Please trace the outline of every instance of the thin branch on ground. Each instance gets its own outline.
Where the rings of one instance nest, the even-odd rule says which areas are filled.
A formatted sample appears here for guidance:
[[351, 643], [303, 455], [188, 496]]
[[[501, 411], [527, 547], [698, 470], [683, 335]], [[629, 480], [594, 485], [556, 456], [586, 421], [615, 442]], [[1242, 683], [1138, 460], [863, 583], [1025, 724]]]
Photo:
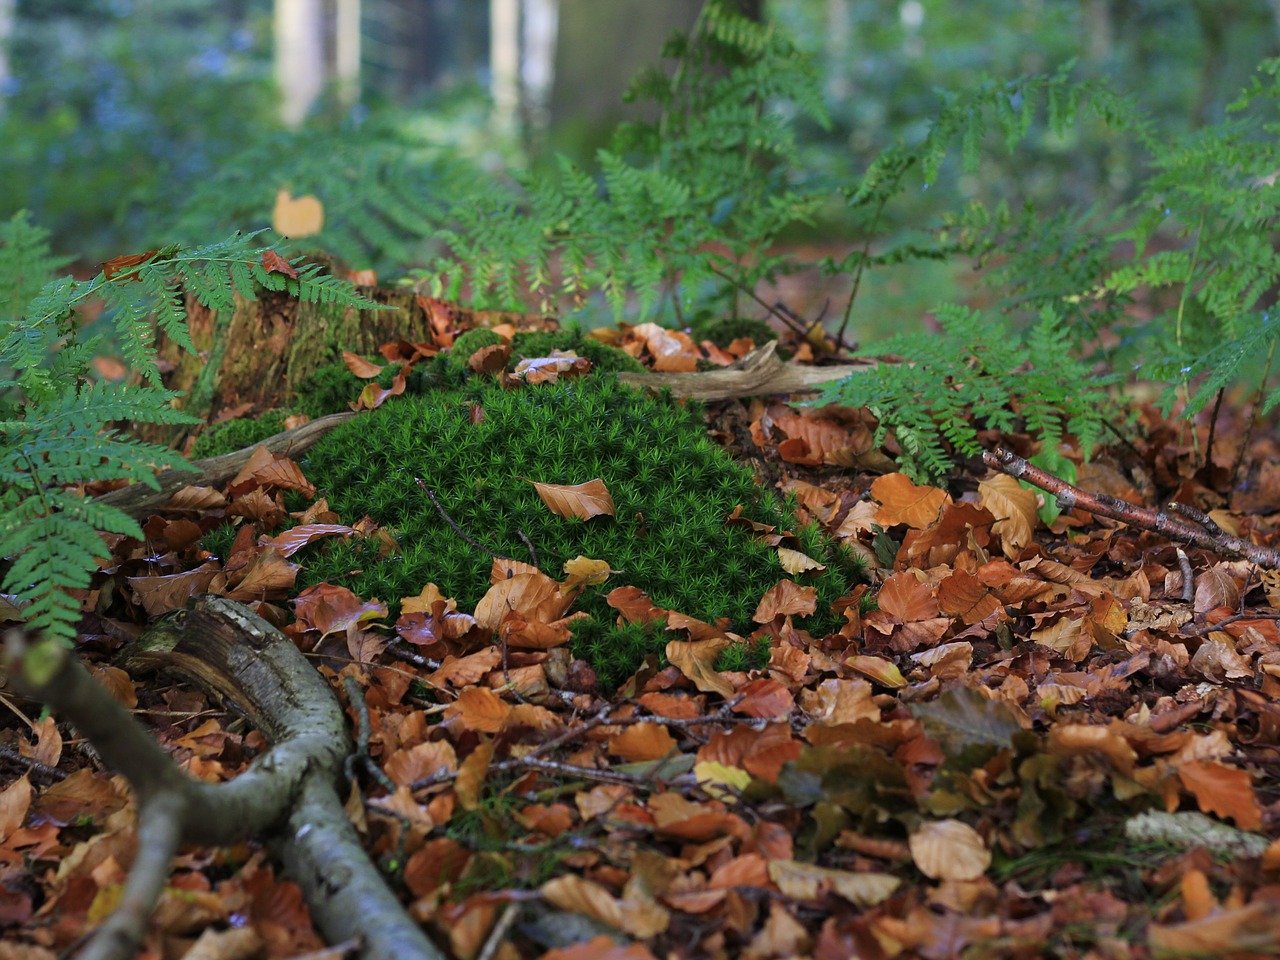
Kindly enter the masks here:
[[1109, 495], [1084, 491], [1045, 471], [1003, 448], [983, 453], [983, 460], [989, 466], [1055, 495], [1060, 506], [1066, 511], [1077, 507], [1090, 513], [1119, 521], [1135, 527], [1159, 534], [1172, 541], [1191, 545], [1222, 555], [1247, 560], [1269, 569], [1280, 568], [1280, 551], [1251, 543], [1240, 538], [1223, 533], [1216, 536], [1201, 526], [1194, 526], [1165, 512], [1137, 506]]

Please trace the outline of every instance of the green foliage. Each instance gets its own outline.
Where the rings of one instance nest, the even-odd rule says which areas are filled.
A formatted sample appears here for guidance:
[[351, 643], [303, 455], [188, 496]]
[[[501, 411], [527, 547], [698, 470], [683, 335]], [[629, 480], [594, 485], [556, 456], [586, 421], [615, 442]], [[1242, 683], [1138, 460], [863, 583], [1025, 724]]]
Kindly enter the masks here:
[[880, 344], [880, 350], [909, 357], [905, 364], [886, 363], [827, 386], [816, 403], [836, 403], [869, 407], [879, 420], [877, 441], [892, 430], [902, 451], [904, 470], [921, 480], [936, 481], [946, 477], [955, 457], [981, 454], [977, 431], [984, 426], [1005, 432], [1022, 428], [1039, 435], [1045, 447], [1055, 448], [1070, 434], [1088, 456], [1112, 415], [1106, 388], [1116, 377], [1095, 374], [1086, 363], [1072, 357], [1061, 323], [1049, 308], [1042, 313], [1039, 323], [1025, 334], [1018, 332], [1006, 318], [991, 317], [951, 304], [938, 309], [941, 334], [907, 333]]
[[779, 337], [765, 321], [750, 317], [724, 317], [693, 324], [691, 328], [691, 333], [695, 340], [709, 340], [719, 346], [726, 347], [734, 341], [741, 338], [751, 339], [757, 348]]
[[191, 451], [191, 458], [198, 459], [214, 457], [250, 447], [286, 429], [284, 425], [285, 414], [279, 411], [268, 411], [255, 418], [239, 418], [212, 425], [196, 439]]
[[[179, 344], [189, 345], [182, 296], [183, 287], [208, 307], [230, 309], [234, 291], [251, 297], [258, 286], [309, 298], [364, 305], [345, 284], [303, 266], [297, 279], [264, 269], [261, 250], [249, 237], [233, 236], [222, 242], [192, 249], [174, 246], [150, 255], [143, 263], [84, 281], [52, 277], [59, 263], [48, 254], [47, 235], [18, 215], [3, 227], [0, 251], [0, 289], [10, 298], [0, 302], [0, 556], [11, 558], [0, 588], [28, 604], [25, 615], [34, 628], [67, 640], [74, 636], [81, 601], [70, 592], [87, 588], [98, 560], [109, 555], [100, 533], [143, 538], [137, 522], [117, 508], [85, 499], [74, 486], [122, 478], [155, 486], [154, 467], [184, 468], [185, 461], [170, 450], [131, 438], [117, 423], [192, 423], [172, 405], [176, 394], [160, 388], [153, 344], [157, 324]], [[92, 380], [88, 371], [104, 340], [78, 326], [76, 308], [92, 299], [105, 303], [107, 322], [141, 386]], [[12, 298], [31, 291], [42, 280], [43, 284], [26, 304]]]
[[549, 170], [489, 183], [477, 194], [457, 198], [438, 236], [447, 250], [420, 275], [436, 294], [454, 299], [464, 290], [496, 306], [519, 307], [534, 297], [542, 304], [574, 308], [600, 292], [617, 315], [630, 308], [647, 317], [664, 304], [678, 320], [695, 302], [729, 304], [779, 269], [781, 261], [768, 250], [785, 229], [809, 219], [823, 200], [810, 186], [792, 179], [796, 140], [783, 106], [821, 123], [826, 119], [815, 70], [780, 30], [742, 18], [725, 0], [709, 0], [691, 32], [675, 36], [664, 51], [674, 64], [672, 72], [652, 71], [639, 78], [631, 96], [656, 106], [657, 120], [620, 127], [610, 147], [597, 155], [598, 170], [591, 174], [563, 157]]
[[[608, 585], [590, 590], [575, 604], [592, 618], [574, 625], [574, 651], [592, 662], [605, 683], [614, 684], [634, 671], [646, 654], [660, 654], [668, 638], [647, 630], [614, 627], [616, 614], [603, 600], [610, 587], [629, 583], [647, 591], [655, 604], [711, 621], [726, 616], [739, 632], [748, 632], [759, 596], [785, 576], [773, 550], [741, 530], [724, 528], [724, 519], [738, 503], [762, 523], [787, 524], [778, 506], [761, 493], [750, 472], [734, 464], [708, 437], [695, 408], [628, 390], [609, 377], [590, 376], [511, 392], [487, 383], [399, 398], [354, 424], [341, 426], [307, 453], [302, 469], [343, 517], [365, 515], [397, 531], [401, 555], [385, 561], [358, 541], [331, 543], [305, 562], [301, 583], [329, 581], [392, 604], [434, 581], [465, 608], [475, 604], [488, 586], [492, 556], [460, 539], [414, 481], [420, 476], [461, 529], [496, 553], [532, 562], [521, 533], [535, 546], [541, 570], [559, 579], [564, 562], [580, 554], [607, 562], [621, 573]], [[545, 507], [529, 480], [574, 485], [598, 477], [607, 483], [618, 515], [582, 521], [557, 517]], [[828, 606], [844, 592], [846, 579], [834, 569], [812, 580], [819, 587], [819, 629], [829, 625]], [[483, 407], [484, 421], [472, 423], [471, 404]]]
[[[200, 0], [78, 0], [74, 3], [42, 3], [21, 3], [5, 45], [9, 62], [0, 131], [0, 217], [24, 208], [53, 233], [55, 249], [74, 252], [90, 264], [113, 256], [130, 246], [155, 246], [154, 237], [176, 238], [171, 219], [195, 184], [214, 174], [250, 137], [275, 125], [276, 97], [270, 77], [269, 21], [246, 14], [245, 5], [208, 4]], [[208, 229], [188, 239], [203, 240], [264, 221]]]

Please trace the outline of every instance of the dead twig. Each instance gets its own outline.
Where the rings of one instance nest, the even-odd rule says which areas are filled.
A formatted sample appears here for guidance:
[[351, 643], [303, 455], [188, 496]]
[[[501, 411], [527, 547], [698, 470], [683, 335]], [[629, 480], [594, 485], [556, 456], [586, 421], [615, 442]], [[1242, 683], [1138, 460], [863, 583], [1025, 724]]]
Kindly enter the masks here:
[[1280, 551], [1255, 544], [1222, 532], [1216, 535], [1199, 525], [1194, 525], [1165, 512], [1137, 506], [1104, 494], [1084, 491], [1051, 474], [1038, 468], [1003, 447], [983, 453], [983, 460], [989, 466], [1055, 495], [1062, 509], [1080, 508], [1090, 513], [1119, 521], [1135, 527], [1157, 533], [1172, 541], [1192, 545], [1221, 555], [1248, 560], [1260, 566], [1272, 569], [1280, 568]]

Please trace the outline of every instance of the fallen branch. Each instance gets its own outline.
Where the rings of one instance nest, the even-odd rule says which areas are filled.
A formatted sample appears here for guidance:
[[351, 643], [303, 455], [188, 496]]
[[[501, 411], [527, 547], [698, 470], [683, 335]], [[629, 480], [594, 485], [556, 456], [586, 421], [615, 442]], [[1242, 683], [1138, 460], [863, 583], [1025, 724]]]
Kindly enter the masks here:
[[342, 412], [315, 419], [301, 426], [274, 435], [247, 448], [215, 457], [192, 461], [190, 465], [196, 473], [183, 470], [166, 470], [156, 475], [159, 490], [142, 483], [135, 483], [95, 498], [95, 502], [114, 506], [140, 521], [165, 504], [181, 488], [188, 485], [217, 486], [234, 477], [249, 459], [257, 446], [265, 446], [273, 453], [296, 454], [308, 449], [331, 430], [355, 416], [354, 412]]
[[50, 640], [30, 645], [20, 630], [7, 634], [13, 679], [26, 694], [43, 700], [84, 735], [108, 766], [126, 775], [137, 801], [139, 850], [117, 910], [105, 920], [80, 956], [92, 960], [125, 960], [136, 953], [167, 877], [174, 852], [182, 842], [224, 846], [252, 838], [267, 838], [303, 892], [317, 927], [330, 943], [356, 939], [363, 958], [407, 957], [435, 959], [443, 957], [406, 913], [364, 852], [335, 790], [349, 746], [343, 713], [331, 689], [288, 639], [245, 607], [223, 598], [207, 597], [155, 624], [127, 651], [126, 666], [178, 671], [200, 686], [234, 703], [273, 745], [233, 781], [211, 785], [188, 777], [65, 648]]
[[1077, 507], [1090, 513], [1120, 521], [1137, 528], [1160, 534], [1172, 541], [1202, 548], [1221, 555], [1248, 560], [1264, 568], [1280, 568], [1280, 551], [1252, 543], [1226, 533], [1211, 522], [1197, 525], [1191, 519], [1198, 513], [1183, 505], [1170, 504], [1168, 513], [1138, 506], [1105, 494], [1086, 492], [1036, 467], [1007, 449], [999, 447], [983, 453], [983, 460], [989, 466], [1055, 495], [1060, 506], [1066, 511]]
[[619, 373], [618, 381], [628, 386], [658, 390], [669, 387], [674, 396], [704, 400], [719, 400], [747, 396], [813, 392], [819, 385], [865, 371], [877, 365], [875, 361], [856, 361], [827, 366], [809, 366], [785, 363], [776, 355], [777, 341], [773, 341], [749, 353], [730, 366], [719, 370], [689, 373]]

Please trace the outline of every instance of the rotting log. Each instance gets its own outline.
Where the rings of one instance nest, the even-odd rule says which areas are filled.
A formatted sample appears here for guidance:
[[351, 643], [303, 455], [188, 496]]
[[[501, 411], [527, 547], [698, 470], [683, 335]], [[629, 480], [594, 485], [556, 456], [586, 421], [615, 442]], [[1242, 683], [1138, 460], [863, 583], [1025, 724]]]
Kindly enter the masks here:
[[876, 367], [876, 361], [857, 361], [821, 366], [811, 366], [785, 363], [776, 353], [777, 341], [772, 341], [747, 354], [731, 365], [719, 370], [683, 373], [618, 373], [618, 381], [628, 386], [658, 390], [668, 387], [674, 396], [702, 400], [721, 400], [747, 396], [790, 394], [813, 392], [820, 385]]
[[264, 446], [273, 453], [293, 454], [305, 451], [331, 430], [355, 416], [355, 412], [343, 412], [322, 417], [292, 429], [274, 435], [250, 447], [215, 457], [191, 461], [192, 471], [167, 469], [156, 475], [159, 489], [137, 482], [97, 497], [96, 502], [114, 506], [140, 521], [164, 506], [180, 488], [191, 485], [217, 486], [233, 478], [248, 461], [257, 447]]
[[224, 598], [204, 597], [157, 622], [124, 651], [122, 664], [133, 670], [159, 669], [178, 674], [238, 707], [272, 744], [245, 771], [227, 783], [209, 784], [188, 777], [65, 648], [50, 640], [30, 646], [20, 630], [9, 631], [7, 643], [12, 679], [23, 692], [46, 703], [87, 738], [106, 764], [125, 775], [137, 799], [139, 850], [117, 907], [78, 956], [92, 960], [125, 960], [135, 954], [168, 875], [173, 854], [182, 842], [224, 846], [250, 839], [267, 839], [302, 890], [317, 928], [330, 943], [354, 942], [362, 959], [413, 958], [443, 960], [443, 955], [409, 917], [364, 851], [336, 792], [350, 744], [343, 712], [331, 688], [284, 635], [246, 607]]

